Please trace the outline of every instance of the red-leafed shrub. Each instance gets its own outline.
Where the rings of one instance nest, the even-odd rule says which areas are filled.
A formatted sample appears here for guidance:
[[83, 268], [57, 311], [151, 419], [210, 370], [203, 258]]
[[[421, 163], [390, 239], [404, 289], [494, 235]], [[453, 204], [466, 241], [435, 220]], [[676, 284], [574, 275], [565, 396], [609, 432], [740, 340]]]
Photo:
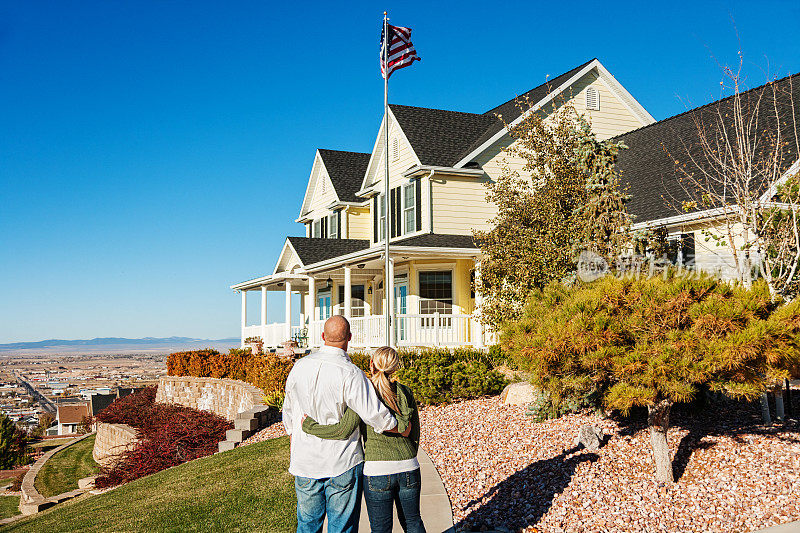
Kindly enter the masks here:
[[283, 359], [272, 353], [264, 353], [252, 354], [250, 349], [232, 349], [226, 354], [221, 354], [214, 350], [204, 350], [172, 353], [168, 358], [167, 363], [168, 375], [222, 378], [244, 381], [262, 389], [267, 393], [284, 389], [288, 374], [293, 365], [292, 361]]
[[126, 424], [136, 428], [139, 439], [134, 447], [121, 455], [113, 465], [102, 469], [94, 484], [99, 488], [114, 486], [215, 452], [219, 441], [224, 440], [226, 431], [234, 426], [231, 422], [212, 413], [172, 404], [155, 403], [155, 388], [150, 387], [115, 401], [96, 417], [102, 422]]

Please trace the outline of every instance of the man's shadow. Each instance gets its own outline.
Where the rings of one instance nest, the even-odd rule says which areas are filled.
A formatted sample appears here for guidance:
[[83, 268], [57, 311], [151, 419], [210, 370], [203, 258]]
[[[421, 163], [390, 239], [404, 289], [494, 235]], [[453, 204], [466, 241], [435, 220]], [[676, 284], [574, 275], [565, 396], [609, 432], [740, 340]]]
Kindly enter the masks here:
[[[469, 510], [469, 514], [455, 526], [455, 531], [465, 527], [475, 529], [501, 525], [510, 529], [521, 529], [537, 523], [550, 508], [554, 497], [565, 489], [570, 482], [578, 465], [584, 462], [595, 462], [600, 456], [590, 452], [575, 454], [580, 448], [575, 447], [549, 459], [540, 460], [520, 470], [491, 488], [478, 498], [467, 503], [463, 510]], [[519, 500], [525, 500], [525, 506], [518, 505]]]

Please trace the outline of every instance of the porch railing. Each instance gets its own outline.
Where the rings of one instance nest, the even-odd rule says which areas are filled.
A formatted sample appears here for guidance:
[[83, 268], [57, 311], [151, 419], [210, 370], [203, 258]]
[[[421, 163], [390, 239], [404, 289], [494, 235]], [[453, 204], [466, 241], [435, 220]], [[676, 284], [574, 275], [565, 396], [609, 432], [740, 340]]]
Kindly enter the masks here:
[[[496, 336], [488, 330], [481, 330], [481, 325], [472, 315], [466, 314], [409, 314], [397, 315], [395, 329], [398, 346], [488, 346], [496, 342]], [[385, 319], [382, 314], [350, 318], [352, 337], [351, 346], [358, 348], [373, 348], [385, 344]], [[286, 325], [282, 323], [263, 325], [246, 326], [242, 331], [243, 339], [252, 336], [260, 336], [264, 341], [264, 347], [273, 348], [286, 341]], [[310, 347], [317, 346], [321, 343], [324, 320], [314, 320], [303, 326], [291, 326], [292, 338], [303, 337]], [[479, 333], [482, 333], [482, 342], [479, 341]]]

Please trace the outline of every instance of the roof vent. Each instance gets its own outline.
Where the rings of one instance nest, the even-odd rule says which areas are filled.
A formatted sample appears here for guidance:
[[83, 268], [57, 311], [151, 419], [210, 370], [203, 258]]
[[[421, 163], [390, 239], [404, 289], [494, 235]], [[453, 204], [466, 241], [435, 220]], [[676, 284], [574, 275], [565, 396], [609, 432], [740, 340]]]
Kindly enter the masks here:
[[600, 110], [599, 93], [596, 88], [592, 87], [587, 87], [586, 92], [586, 110]]
[[396, 162], [399, 158], [399, 143], [397, 138], [396, 137], [392, 139], [391, 152], [392, 150], [392, 160]]

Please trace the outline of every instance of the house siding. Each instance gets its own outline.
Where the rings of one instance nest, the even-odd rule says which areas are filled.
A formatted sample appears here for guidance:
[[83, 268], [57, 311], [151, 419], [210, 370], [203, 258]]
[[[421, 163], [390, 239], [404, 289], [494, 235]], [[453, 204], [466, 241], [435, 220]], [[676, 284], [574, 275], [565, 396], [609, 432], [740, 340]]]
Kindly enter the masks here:
[[372, 219], [369, 206], [363, 207], [348, 207], [346, 211], [347, 213], [347, 238], [352, 239], [372, 239]]
[[431, 188], [431, 198], [433, 209], [433, 233], [470, 235], [473, 229], [484, 230], [489, 228], [489, 221], [497, 214], [497, 207], [492, 203], [486, 200], [486, 188], [487, 178], [441, 177], [437, 175], [432, 179]]

